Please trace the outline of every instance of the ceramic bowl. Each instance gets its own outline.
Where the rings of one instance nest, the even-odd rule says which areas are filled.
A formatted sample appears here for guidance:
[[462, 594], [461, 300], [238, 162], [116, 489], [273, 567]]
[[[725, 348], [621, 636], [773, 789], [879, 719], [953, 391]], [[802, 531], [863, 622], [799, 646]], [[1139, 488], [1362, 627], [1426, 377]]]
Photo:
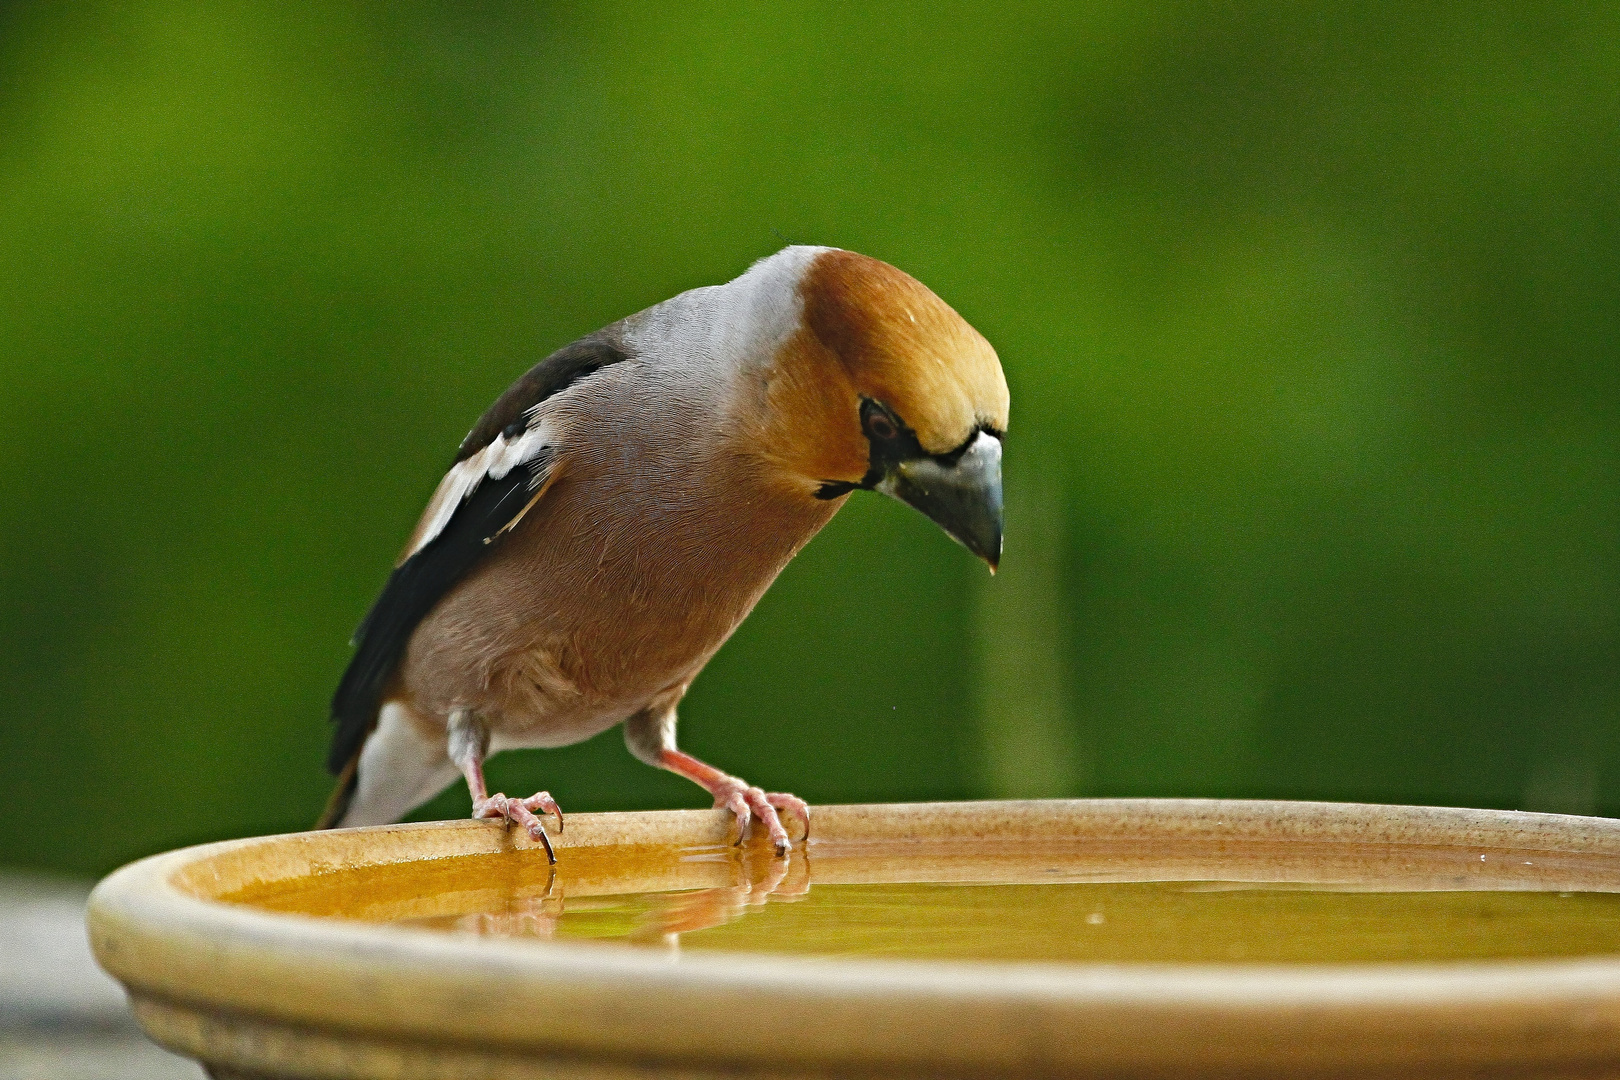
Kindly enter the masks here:
[[[1620, 955], [1378, 963], [1054, 962], [872, 958], [676, 948], [668, 940], [639, 947], [476, 930], [497, 887], [463, 880], [456, 857], [507, 854], [514, 872], [536, 881], [545, 859], [522, 834], [488, 822], [465, 821], [284, 835], [211, 844], [152, 857], [113, 873], [92, 894], [88, 924], [97, 960], [127, 987], [136, 1018], [153, 1039], [226, 1077], [616, 1080], [713, 1077], [1328, 1076], [1620, 1076]], [[1060, 867], [1064, 881], [1265, 883], [1392, 892], [1483, 890], [1620, 893], [1620, 821], [1508, 812], [1371, 805], [1193, 800], [1082, 800], [814, 807], [814, 837], [784, 863], [758, 847], [727, 855], [731, 818], [719, 810], [572, 815], [557, 840], [560, 903], [633, 892], [698, 896], [670, 931], [721, 924], [765, 895], [853, 882], [1025, 881]], [[545, 915], [546, 895], [523, 910]]]

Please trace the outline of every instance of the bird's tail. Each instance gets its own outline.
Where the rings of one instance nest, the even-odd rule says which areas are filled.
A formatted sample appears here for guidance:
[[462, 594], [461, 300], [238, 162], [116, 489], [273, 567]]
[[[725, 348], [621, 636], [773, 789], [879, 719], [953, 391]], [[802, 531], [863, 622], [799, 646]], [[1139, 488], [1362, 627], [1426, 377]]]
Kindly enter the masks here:
[[414, 718], [405, 702], [393, 701], [383, 705], [370, 732], [341, 761], [336, 784], [316, 828], [378, 825], [396, 822], [454, 781], [459, 772], [449, 759], [444, 736], [422, 731], [422, 718]]
[[312, 827], [317, 830], [335, 828], [346, 814], [353, 799], [358, 783], [358, 766], [362, 748], [356, 748], [338, 775], [337, 781], [319, 818]]

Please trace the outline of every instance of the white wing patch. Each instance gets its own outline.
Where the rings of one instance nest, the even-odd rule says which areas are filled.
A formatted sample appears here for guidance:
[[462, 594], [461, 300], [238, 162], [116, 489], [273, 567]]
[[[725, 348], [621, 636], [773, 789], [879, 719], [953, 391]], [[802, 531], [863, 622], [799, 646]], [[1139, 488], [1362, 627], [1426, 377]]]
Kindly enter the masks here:
[[[545, 422], [535, 423], [530, 419], [531, 426], [510, 443], [503, 433], [482, 449], [453, 466], [440, 482], [396, 565], [402, 565], [443, 532], [465, 501], [473, 495], [486, 477], [496, 480], [504, 479], [514, 468], [533, 463], [554, 442]], [[549, 470], [539, 469], [531, 479], [529, 487], [536, 493], [515, 517], [500, 530], [504, 532], [518, 522], [543, 492]]]

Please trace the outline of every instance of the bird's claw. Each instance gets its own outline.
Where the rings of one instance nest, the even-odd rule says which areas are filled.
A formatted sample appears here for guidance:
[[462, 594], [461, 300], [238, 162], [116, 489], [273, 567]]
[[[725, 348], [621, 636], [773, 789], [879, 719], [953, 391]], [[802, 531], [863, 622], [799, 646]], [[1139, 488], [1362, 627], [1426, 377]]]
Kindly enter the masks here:
[[765, 797], [776, 810], [789, 812], [798, 819], [802, 826], [801, 842], [807, 842], [810, 834], [810, 812], [808, 803], [794, 795], [787, 793], [770, 793]]
[[737, 819], [738, 831], [734, 846], [740, 846], [746, 841], [752, 820], [757, 819], [765, 825], [768, 837], [778, 857], [784, 857], [791, 851], [792, 842], [778, 814], [778, 810], [789, 812], [803, 824], [805, 840], [809, 834], [809, 807], [803, 800], [786, 793], [768, 793], [759, 788], [738, 781], [715, 792], [715, 807], [732, 810]]
[[557, 862], [554, 848], [536, 812], [556, 815], [559, 834], [563, 831], [563, 815], [554, 799], [545, 791], [523, 799], [512, 799], [499, 792], [474, 802], [472, 816], [476, 819], [503, 819], [524, 829], [533, 841], [543, 845], [551, 865]]

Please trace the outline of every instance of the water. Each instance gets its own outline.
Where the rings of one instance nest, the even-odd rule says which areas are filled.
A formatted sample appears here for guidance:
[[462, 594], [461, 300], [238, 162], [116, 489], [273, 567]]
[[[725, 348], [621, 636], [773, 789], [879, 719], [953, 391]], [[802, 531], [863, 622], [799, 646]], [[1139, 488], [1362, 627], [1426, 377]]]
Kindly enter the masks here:
[[1081, 850], [1043, 852], [814, 850], [785, 861], [731, 849], [563, 850], [555, 870], [533, 851], [355, 868], [258, 885], [223, 899], [277, 911], [346, 918], [453, 933], [573, 941], [678, 952], [715, 950], [806, 955], [1083, 963], [1300, 963], [1441, 961], [1620, 954], [1620, 894], [1598, 890], [1616, 871], [1532, 853], [1322, 848], [1293, 844], [1268, 856], [1211, 852], [1197, 859], [1156, 857], [1154, 852]]

